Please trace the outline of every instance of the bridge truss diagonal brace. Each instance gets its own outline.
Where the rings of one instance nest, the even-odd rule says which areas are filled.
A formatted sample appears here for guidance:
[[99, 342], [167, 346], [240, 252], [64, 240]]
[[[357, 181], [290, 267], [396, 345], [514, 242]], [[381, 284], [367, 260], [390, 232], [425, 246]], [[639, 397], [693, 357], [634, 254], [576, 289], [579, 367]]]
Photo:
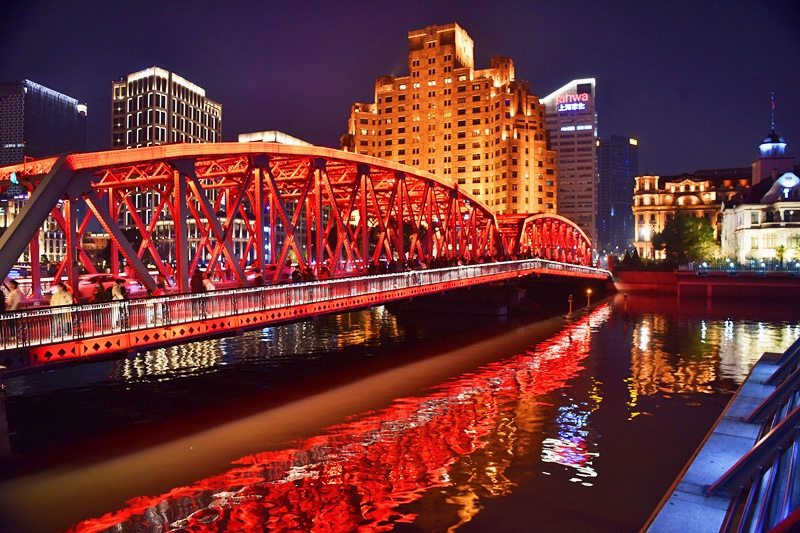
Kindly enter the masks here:
[[140, 273], [148, 273], [146, 265], [139, 257], [136, 251], [121, 231], [118, 224], [111, 216], [109, 209], [101, 202], [97, 193], [94, 189], [90, 189], [85, 195], [88, 207], [92, 210], [96, 217], [103, 227], [113, 238], [123, 255], [132, 267], [140, 274], [141, 280], [149, 291], [155, 290], [155, 283], [150, 275], [144, 275]]
[[41, 179], [29, 198], [24, 204], [19, 214], [14, 220], [7, 230], [0, 238], [0, 274], [4, 280], [44, 223], [51, 211], [63, 198], [75, 174], [74, 168], [68, 160], [68, 154], [59, 157], [48, 173]]

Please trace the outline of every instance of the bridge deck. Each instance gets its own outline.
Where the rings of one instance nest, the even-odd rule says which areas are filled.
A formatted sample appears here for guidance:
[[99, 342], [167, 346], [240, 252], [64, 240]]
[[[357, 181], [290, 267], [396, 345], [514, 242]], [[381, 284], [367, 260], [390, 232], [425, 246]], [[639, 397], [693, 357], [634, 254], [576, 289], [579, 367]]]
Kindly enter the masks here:
[[5, 349], [0, 362], [12, 373], [55, 363], [73, 362], [117, 353], [141, 350], [216, 335], [231, 334], [248, 329], [330, 313], [336, 313], [449, 290], [508, 280], [533, 274], [542, 274], [589, 279], [608, 279], [608, 271], [538, 259], [481, 264], [373, 276], [330, 279], [321, 281], [127, 300], [116, 302], [49, 308], [17, 313], [7, 313], [0, 318], [0, 346]]

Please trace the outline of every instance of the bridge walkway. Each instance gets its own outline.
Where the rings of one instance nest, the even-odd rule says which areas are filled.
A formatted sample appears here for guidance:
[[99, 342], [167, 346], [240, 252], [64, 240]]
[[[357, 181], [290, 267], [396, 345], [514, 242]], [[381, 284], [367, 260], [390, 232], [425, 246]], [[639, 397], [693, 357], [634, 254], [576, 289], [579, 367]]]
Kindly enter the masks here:
[[529, 259], [369, 276], [337, 278], [308, 282], [184, 294], [101, 303], [47, 308], [0, 315], [0, 347], [4, 348], [0, 361], [10, 373], [59, 362], [75, 362], [87, 358], [141, 350], [217, 335], [234, 334], [244, 330], [331, 313], [336, 313], [444, 291], [503, 281], [534, 274], [597, 280], [610, 279], [610, 272], [600, 269], [539, 259]]
[[750, 374], [668, 493], [642, 529], [648, 533], [690, 531], [694, 533], [740, 531], [760, 531], [783, 532], [800, 530], [800, 486], [797, 480], [800, 467], [800, 380], [800, 337], [783, 354], [765, 353]]

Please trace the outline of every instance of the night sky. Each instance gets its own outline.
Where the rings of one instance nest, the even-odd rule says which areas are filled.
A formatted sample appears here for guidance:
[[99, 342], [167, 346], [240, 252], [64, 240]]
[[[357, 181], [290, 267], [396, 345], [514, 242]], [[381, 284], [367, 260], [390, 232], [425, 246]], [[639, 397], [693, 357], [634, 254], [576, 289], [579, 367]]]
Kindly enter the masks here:
[[774, 91], [776, 123], [796, 158], [800, 151], [800, 2], [796, 0], [754, 1], [577, 1], [409, 1], [183, 2], [56, 1], [40, 2], [33, 0], [4, 7], [0, 29], [0, 81], [29, 79], [89, 104], [89, 150], [106, 150], [110, 142], [111, 81], [153, 65], [169, 70], [206, 89], [207, 97], [223, 105], [223, 141], [235, 141], [239, 133], [276, 129], [322, 146], [338, 147], [353, 102], [374, 102], [374, 79], [380, 75], [407, 76], [407, 32], [433, 25], [458, 22], [474, 40], [475, 68], [487, 68], [492, 56], [510, 56], [515, 62], [517, 79], [529, 81], [532, 92], [543, 97], [575, 78], [596, 77], [600, 135], [636, 136], [640, 143], [640, 173], [675, 174], [706, 168], [748, 166], [756, 157], [758, 144], [770, 132], [770, 94]]

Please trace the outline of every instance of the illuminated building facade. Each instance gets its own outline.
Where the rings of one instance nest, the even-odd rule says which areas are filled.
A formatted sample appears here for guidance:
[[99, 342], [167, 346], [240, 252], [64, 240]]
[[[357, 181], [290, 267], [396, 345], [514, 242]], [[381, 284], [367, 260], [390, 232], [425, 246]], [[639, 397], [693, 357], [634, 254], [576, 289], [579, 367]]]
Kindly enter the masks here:
[[111, 145], [113, 149], [139, 147], [171, 143], [190, 142], [221, 142], [222, 112], [221, 105], [207, 98], [204, 89], [173, 73], [157, 67], [153, 67], [131, 74], [119, 81], [112, 82], [112, 94]]
[[665, 258], [664, 251], [654, 251], [652, 244], [653, 235], [662, 232], [667, 222], [673, 219], [679, 208], [685, 214], [710, 220], [715, 229], [715, 237], [719, 239], [722, 226], [722, 205], [739, 197], [749, 189], [752, 174], [748, 167], [740, 168], [700, 170], [675, 176], [660, 176], [648, 175], [636, 177], [633, 199], [633, 210], [635, 237], [634, 246], [639, 256], [646, 258], [661, 259]]
[[551, 148], [556, 151], [558, 159], [557, 169], [558, 179], [557, 201], [558, 207], [557, 212], [578, 224], [591, 239], [593, 243], [597, 243], [598, 172], [597, 149], [598, 134], [597, 115], [595, 107], [596, 87], [594, 78], [573, 80], [541, 100], [546, 107], [546, 122]]
[[475, 70], [472, 39], [458, 24], [452, 23], [408, 32], [408, 77], [381, 76], [376, 79], [374, 103], [355, 103], [352, 108], [347, 134], [342, 137], [342, 149], [377, 157], [418, 168], [449, 179], [500, 213], [556, 213], [556, 155], [547, 146], [544, 108], [537, 95], [531, 94], [528, 82], [515, 80], [514, 62], [509, 57], [493, 57], [487, 69]]
[[735, 201], [724, 207], [721, 240], [722, 253], [727, 259], [756, 268], [767, 265], [788, 267], [800, 271], [800, 177], [800, 167], [795, 167], [793, 158], [787, 153], [785, 140], [777, 131], [773, 121], [772, 130], [759, 147], [759, 157], [752, 165], [752, 187], [741, 201]]
[[634, 240], [634, 226], [632, 206], [635, 178], [638, 174], [638, 140], [633, 138], [613, 135], [599, 140], [599, 170], [597, 226], [597, 249], [602, 252], [611, 253], [623, 253]]
[[[0, 83], [0, 166], [22, 163], [28, 160], [41, 158], [69, 152], [86, 151], [86, 134], [87, 106], [76, 99], [28, 80]], [[55, 220], [49, 217], [39, 235], [39, 254], [47, 255], [50, 260], [61, 261], [65, 255], [66, 239]], [[28, 196], [27, 190], [21, 186], [12, 185], [5, 194], [0, 195], [0, 232], [8, 227], [18, 215]], [[20, 261], [27, 262], [31, 258], [23, 256]]]
[[[204, 89], [174, 73], [154, 66], [128, 75], [112, 84], [111, 149], [125, 149], [172, 143], [193, 143], [222, 142], [222, 106], [207, 98]], [[174, 228], [171, 222], [159, 221], [153, 235], [158, 251], [164, 261], [174, 262]], [[148, 223], [156, 215], [152, 210], [160, 205], [160, 195], [156, 190], [133, 194], [132, 203], [144, 222]], [[129, 212], [125, 208], [121, 212], [120, 226], [125, 229], [134, 227], [134, 222]], [[189, 238], [199, 243], [201, 238], [201, 231], [191, 222], [188, 226]], [[201, 249], [200, 254], [207, 260], [207, 252]]]
[[[268, 142], [293, 146], [313, 146], [312, 144], [297, 138], [276, 130], [238, 134], [238, 142], [244, 143], [251, 142]], [[267, 224], [262, 228], [265, 236], [265, 243], [269, 243], [270, 239], [270, 234], [274, 231], [275, 240], [278, 246], [282, 246], [286, 238], [286, 230], [281, 220], [276, 220], [274, 229]], [[283, 205], [288, 218], [292, 219], [296, 209], [296, 202], [288, 201]], [[274, 263], [278, 259], [272, 257], [272, 251], [270, 246], [265, 245], [265, 257], [270, 263]], [[305, 217], [301, 214], [301, 218], [298, 222], [298, 228], [301, 232], [305, 231], [306, 225]], [[327, 208], [323, 210], [323, 217], [324, 223], [327, 223], [330, 212]], [[305, 251], [307, 246], [305, 242], [301, 242], [298, 246]], [[269, 221], [269, 207], [267, 207], [265, 219]], [[246, 241], [241, 244], [247, 245]]]

